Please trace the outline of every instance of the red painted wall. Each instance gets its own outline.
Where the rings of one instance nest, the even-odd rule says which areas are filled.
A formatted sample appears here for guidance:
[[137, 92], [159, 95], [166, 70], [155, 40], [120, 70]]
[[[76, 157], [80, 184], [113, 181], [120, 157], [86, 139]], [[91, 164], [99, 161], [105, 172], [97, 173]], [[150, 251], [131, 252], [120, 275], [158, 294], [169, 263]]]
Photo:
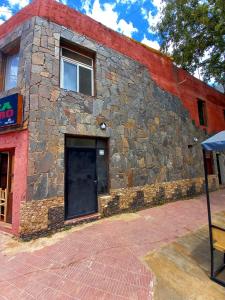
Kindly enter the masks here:
[[27, 177], [27, 171], [28, 149], [28, 130], [20, 131], [15, 132], [7, 133], [0, 135], [0, 151], [5, 150], [14, 150], [15, 152], [14, 172], [13, 191], [13, 198], [12, 219], [12, 233], [16, 235], [19, 233], [19, 229], [20, 207], [22, 201], [25, 201], [26, 197]]
[[106, 27], [92, 19], [72, 9], [53, 0], [36, 0], [26, 7], [6, 22], [0, 26], [0, 38], [3, 37], [24, 21], [34, 16], [39, 16], [44, 18], [82, 34], [123, 54], [128, 56], [137, 61], [145, 65], [149, 70], [152, 77], [161, 88], [179, 97], [185, 106], [189, 111], [191, 117], [199, 127], [199, 123], [197, 109], [197, 97], [206, 101], [208, 122], [207, 131], [210, 133], [225, 129], [225, 121], [223, 115], [223, 109], [225, 109], [225, 95], [218, 92], [204, 83], [190, 75], [185, 71], [174, 66], [171, 59], [158, 52], [128, 38]]

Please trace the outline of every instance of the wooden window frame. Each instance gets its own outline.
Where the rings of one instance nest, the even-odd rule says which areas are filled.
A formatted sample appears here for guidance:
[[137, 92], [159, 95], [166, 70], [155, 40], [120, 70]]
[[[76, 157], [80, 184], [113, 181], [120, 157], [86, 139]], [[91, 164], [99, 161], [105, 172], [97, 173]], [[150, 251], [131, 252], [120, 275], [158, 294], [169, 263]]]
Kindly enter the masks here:
[[[63, 60], [78, 65], [78, 69], [79, 69], [79, 65], [82, 67], [86, 68], [91, 70], [91, 85], [92, 83], [91, 91], [92, 91], [91, 95], [89, 95], [83, 94], [89, 97], [95, 97], [96, 95], [96, 80], [95, 82], [96, 74], [96, 53], [93, 51], [79, 45], [75, 44], [72, 43], [64, 39], [61, 39], [60, 44], [60, 74], [59, 79], [60, 77], [60, 83], [59, 81], [60, 88], [64, 89], [63, 84]], [[66, 57], [62, 55], [62, 48], [66, 49], [70, 51], [78, 54], [88, 58], [92, 59], [92, 67], [89, 66], [78, 61]], [[79, 90], [79, 73], [77, 69], [77, 91], [74, 92], [80, 93]]]
[[[77, 66], [77, 80], [76, 84], [77, 90], [73, 92], [76, 92], [81, 93], [79, 89], [80, 80], [79, 75], [79, 68], [82, 67], [91, 71], [91, 95], [86, 95], [89, 96], [93, 96], [94, 94], [94, 83], [93, 64], [93, 59], [92, 62], [92, 66], [89, 66], [76, 60], [72, 59], [62, 55], [62, 49], [68, 49], [64, 47], [61, 47], [61, 55], [60, 78], [60, 88], [61, 88], [65, 89], [63, 85], [64, 77], [64, 63], [67, 62], [73, 65]], [[79, 52], [75, 51], [73, 51], [75, 53], [80, 54]], [[81, 54], [83, 57], [84, 55]], [[71, 50], [70, 51], [72, 52]]]
[[5, 46], [4, 48], [0, 49], [1, 56], [0, 73], [0, 92], [6, 91], [5, 88], [5, 83], [6, 69], [7, 59], [8, 57], [18, 53], [19, 55], [20, 49], [20, 38], [18, 38], [11, 43]]

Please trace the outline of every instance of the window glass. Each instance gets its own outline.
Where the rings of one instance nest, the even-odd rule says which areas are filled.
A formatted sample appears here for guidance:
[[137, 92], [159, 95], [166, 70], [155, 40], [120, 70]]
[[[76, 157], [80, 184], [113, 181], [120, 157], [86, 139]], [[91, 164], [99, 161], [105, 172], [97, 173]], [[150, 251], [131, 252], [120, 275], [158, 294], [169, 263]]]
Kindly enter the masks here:
[[206, 124], [206, 108], [205, 101], [201, 100], [198, 100], [198, 109], [199, 121], [200, 125], [205, 126]]
[[62, 54], [64, 57], [68, 57], [69, 58], [77, 61], [87, 65], [90, 66], [92, 66], [92, 59], [82, 55], [76, 52], [74, 52], [64, 48], [62, 48]]
[[64, 71], [63, 78], [63, 88], [68, 90], [77, 91], [77, 66], [66, 61], [63, 62], [64, 66], [63, 71]]
[[95, 148], [95, 146], [96, 142], [95, 139], [81, 138], [68, 137], [66, 140], [66, 146], [72, 148]]
[[80, 92], [87, 95], [92, 95], [92, 70], [79, 66], [79, 92]]
[[8, 89], [15, 88], [17, 85], [17, 78], [18, 70], [19, 58], [19, 54], [17, 53], [18, 54], [12, 55], [7, 57], [6, 62], [5, 79], [5, 90], [10, 90]]
[[61, 87], [65, 89], [81, 93], [92, 96], [93, 84], [93, 71], [92, 64], [93, 60], [92, 59], [66, 49], [62, 48], [62, 56], [61, 60], [62, 65], [61, 72], [62, 70], [61, 79]]

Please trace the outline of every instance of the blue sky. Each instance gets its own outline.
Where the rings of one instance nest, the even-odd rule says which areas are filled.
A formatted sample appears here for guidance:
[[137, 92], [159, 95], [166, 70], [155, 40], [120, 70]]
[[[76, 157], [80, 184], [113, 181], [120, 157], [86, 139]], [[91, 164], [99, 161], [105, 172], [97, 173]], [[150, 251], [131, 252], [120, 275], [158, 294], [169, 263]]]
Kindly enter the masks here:
[[[59, 0], [57, 1], [65, 4], [81, 12], [88, 15], [96, 20], [113, 29], [147, 45], [158, 50], [160, 41], [156, 34], [152, 31], [151, 26], [157, 23], [157, 22], [160, 17], [161, 0]], [[30, 0], [0, 0], [0, 24], [2, 23], [30, 2]]]

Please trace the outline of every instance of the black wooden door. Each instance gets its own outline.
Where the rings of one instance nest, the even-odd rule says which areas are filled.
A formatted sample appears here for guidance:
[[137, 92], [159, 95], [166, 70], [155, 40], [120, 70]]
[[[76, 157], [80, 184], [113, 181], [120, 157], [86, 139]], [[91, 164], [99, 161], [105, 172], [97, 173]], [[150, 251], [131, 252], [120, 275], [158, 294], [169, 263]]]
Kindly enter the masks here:
[[75, 217], [89, 214], [93, 213], [97, 211], [97, 192], [96, 169], [96, 149], [89, 149], [71, 148], [67, 148], [66, 184], [66, 218], [69, 219]]

